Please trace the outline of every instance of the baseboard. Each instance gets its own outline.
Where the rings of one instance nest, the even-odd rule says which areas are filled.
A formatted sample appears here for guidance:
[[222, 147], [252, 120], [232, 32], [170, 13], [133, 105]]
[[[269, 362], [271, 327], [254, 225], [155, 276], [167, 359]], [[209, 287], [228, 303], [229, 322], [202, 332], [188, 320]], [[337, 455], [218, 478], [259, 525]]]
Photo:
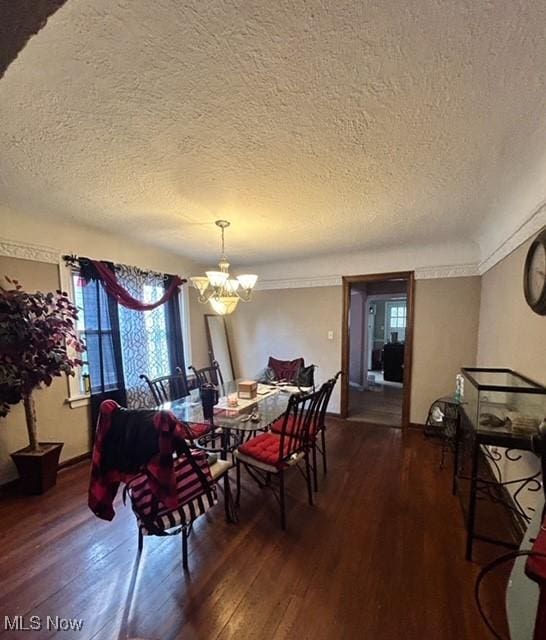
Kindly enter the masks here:
[[0, 497], [1, 497], [5, 494], [7, 494], [16, 487], [16, 486], [19, 482], [19, 478], [15, 478], [15, 479], [10, 480], [0, 484]]
[[82, 454], [81, 454], [72, 458], [62, 461], [58, 466], [58, 470], [60, 471], [64, 469], [68, 468], [91, 458], [91, 452], [87, 452]]
[[424, 430], [426, 427], [426, 425], [422, 423], [409, 422], [409, 428], [411, 429]]
[[329, 417], [337, 418], [341, 418], [341, 414], [338, 412], [331, 412], [327, 411], [326, 414]]

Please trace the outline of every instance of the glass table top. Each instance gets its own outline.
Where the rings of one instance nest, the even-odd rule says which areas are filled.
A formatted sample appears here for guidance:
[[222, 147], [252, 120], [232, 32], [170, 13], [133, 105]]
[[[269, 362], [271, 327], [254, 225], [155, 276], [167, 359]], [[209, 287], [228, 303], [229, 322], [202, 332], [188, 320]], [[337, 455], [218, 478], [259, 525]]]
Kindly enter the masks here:
[[506, 391], [513, 390], [515, 391], [528, 389], [540, 391], [546, 394], [546, 389], [540, 385], [511, 370], [497, 369], [463, 368], [463, 373], [469, 380], [473, 384], [478, 388], [497, 387], [503, 387]]
[[[216, 426], [241, 431], [255, 431], [264, 430], [285, 413], [292, 388], [280, 388], [268, 385], [258, 384], [258, 396], [252, 401], [239, 400], [239, 406], [235, 408], [227, 407], [226, 398], [232, 394], [236, 394], [238, 380], [228, 382], [218, 387], [219, 397], [219, 402], [214, 409], [215, 413], [214, 422]], [[205, 421], [201, 401], [198, 394], [194, 394], [174, 401], [165, 403], [158, 408], [162, 410], [171, 410], [179, 421], [191, 423], [201, 423]], [[255, 408], [259, 419], [255, 421], [250, 419], [250, 415]]]

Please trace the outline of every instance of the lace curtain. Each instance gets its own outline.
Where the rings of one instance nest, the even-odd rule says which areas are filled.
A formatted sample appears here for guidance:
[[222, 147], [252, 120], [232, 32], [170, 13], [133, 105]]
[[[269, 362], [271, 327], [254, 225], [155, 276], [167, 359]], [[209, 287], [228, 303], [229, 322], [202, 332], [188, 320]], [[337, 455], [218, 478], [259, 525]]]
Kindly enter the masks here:
[[[166, 304], [149, 311], [134, 311], [120, 305], [119, 312], [121, 347], [128, 408], [142, 408], [154, 406], [153, 399], [147, 386], [139, 377], [143, 373], [152, 378], [170, 374], [166, 316]], [[157, 302], [165, 293], [165, 279], [159, 274], [142, 273], [138, 268], [122, 265], [116, 265], [116, 273], [118, 281], [134, 297], [147, 303]]]

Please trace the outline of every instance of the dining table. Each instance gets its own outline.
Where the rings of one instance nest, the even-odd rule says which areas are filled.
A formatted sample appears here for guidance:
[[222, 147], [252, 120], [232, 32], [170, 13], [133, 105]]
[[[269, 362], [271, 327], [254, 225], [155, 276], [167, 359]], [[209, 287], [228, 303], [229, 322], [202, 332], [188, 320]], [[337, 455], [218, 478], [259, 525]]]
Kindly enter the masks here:
[[[217, 386], [218, 401], [214, 408], [213, 421], [214, 431], [195, 443], [206, 450], [219, 453], [224, 459], [244, 442], [259, 433], [266, 431], [273, 423], [284, 415], [291, 394], [306, 392], [308, 389], [288, 384], [257, 384], [257, 396], [251, 399], [238, 398], [238, 384], [241, 380], [237, 379]], [[199, 390], [195, 389], [187, 396], [163, 404], [158, 408], [171, 411], [179, 421], [191, 424], [201, 424], [207, 422], [204, 416]]]

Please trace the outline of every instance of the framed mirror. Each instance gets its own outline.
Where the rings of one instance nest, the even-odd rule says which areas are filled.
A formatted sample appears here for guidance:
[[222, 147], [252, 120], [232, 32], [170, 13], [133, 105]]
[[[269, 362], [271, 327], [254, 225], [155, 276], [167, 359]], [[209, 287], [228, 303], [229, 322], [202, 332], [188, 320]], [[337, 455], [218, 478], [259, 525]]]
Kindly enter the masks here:
[[234, 380], [234, 373], [230, 347], [225, 318], [219, 315], [205, 314], [205, 319], [209, 356], [211, 364], [214, 359], [218, 362], [222, 376], [225, 382]]

